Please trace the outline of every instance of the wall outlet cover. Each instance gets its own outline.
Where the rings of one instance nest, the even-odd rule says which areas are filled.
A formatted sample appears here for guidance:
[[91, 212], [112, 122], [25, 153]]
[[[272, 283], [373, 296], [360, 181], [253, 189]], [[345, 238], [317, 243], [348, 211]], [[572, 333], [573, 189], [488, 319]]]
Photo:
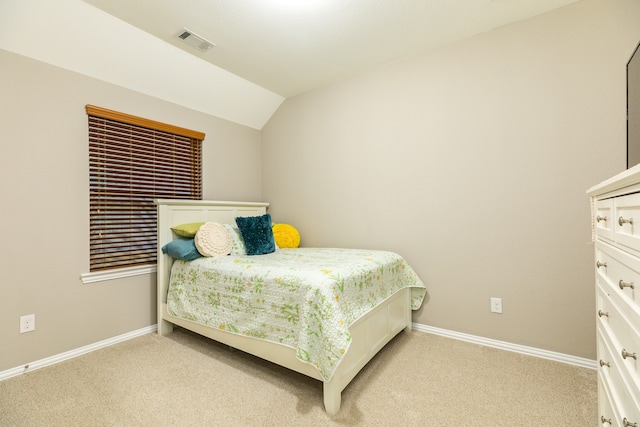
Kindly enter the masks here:
[[20, 319], [20, 333], [24, 333], [34, 331], [35, 329], [35, 314], [29, 314], [31, 315], [21, 316]]

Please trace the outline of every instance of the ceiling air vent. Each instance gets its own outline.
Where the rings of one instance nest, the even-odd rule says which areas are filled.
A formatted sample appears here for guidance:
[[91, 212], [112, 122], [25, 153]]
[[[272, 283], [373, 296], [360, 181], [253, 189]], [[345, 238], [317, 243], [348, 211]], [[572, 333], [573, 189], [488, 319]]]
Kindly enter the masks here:
[[215, 44], [194, 33], [194, 32], [186, 28], [184, 28], [178, 35], [177, 37], [182, 40], [189, 45], [197, 48], [203, 51], [207, 51], [213, 47], [215, 47]]

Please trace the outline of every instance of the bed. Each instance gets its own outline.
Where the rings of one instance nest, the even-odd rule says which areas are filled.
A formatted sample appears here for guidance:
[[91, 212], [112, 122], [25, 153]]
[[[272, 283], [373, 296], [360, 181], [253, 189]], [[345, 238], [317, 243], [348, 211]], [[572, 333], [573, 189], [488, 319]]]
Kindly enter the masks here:
[[[225, 257], [205, 257], [190, 261], [177, 260], [160, 250], [168, 243], [180, 239], [171, 228], [182, 224], [204, 222], [235, 224], [237, 217], [264, 217], [269, 203], [172, 200], [156, 200], [158, 215], [157, 305], [159, 335], [169, 334], [175, 325], [280, 365], [323, 382], [323, 400], [327, 414], [334, 415], [340, 410], [342, 391], [364, 366], [400, 331], [411, 331], [411, 312], [420, 306], [425, 293], [424, 285], [402, 258], [392, 252], [322, 248], [277, 249], [274, 253], [253, 256], [231, 254]], [[358, 276], [352, 283], [346, 274], [351, 270]], [[282, 288], [294, 288], [290, 295], [282, 293]], [[276, 314], [274, 319], [266, 318], [271, 312]], [[345, 284], [354, 291], [345, 292]], [[352, 259], [355, 264], [346, 263]]]

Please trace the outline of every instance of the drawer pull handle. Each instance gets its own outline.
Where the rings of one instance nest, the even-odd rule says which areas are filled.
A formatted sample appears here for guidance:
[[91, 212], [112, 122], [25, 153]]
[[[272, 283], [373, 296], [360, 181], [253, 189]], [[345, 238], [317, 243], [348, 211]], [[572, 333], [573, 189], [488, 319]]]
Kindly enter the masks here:
[[625, 417], [623, 420], [623, 427], [637, 427], [638, 425], [637, 423], [633, 423], [631, 422]]
[[601, 367], [608, 366], [606, 367], [610, 367], [610, 362], [606, 362], [602, 360], [600, 360], [599, 363]]
[[602, 417], [601, 415], [600, 420], [603, 425], [605, 423], [612, 424], [612, 422], [610, 418], [608, 419], [603, 416]]
[[622, 226], [626, 223], [633, 225], [633, 218], [628, 219], [624, 219], [621, 215], [618, 220], [619, 225]]
[[598, 316], [601, 317], [608, 317], [609, 315], [609, 313], [607, 312], [605, 312], [601, 310], [598, 311]]
[[606, 222], [607, 220], [607, 216], [602, 217], [598, 215], [596, 218], [597, 222], [604, 221]]
[[624, 360], [625, 359], [628, 357], [630, 357], [634, 359], [634, 360], [638, 360], [637, 359], [636, 353], [631, 353], [626, 351], [626, 349], [622, 349], [621, 353]]
[[597, 260], [596, 265], [597, 268], [604, 267], [606, 268], [607, 267], [607, 263], [606, 262], [602, 262], [598, 261]]
[[622, 290], [627, 287], [633, 289], [635, 288], [634, 283], [632, 282], [627, 283], [622, 280], [619, 281], [619, 286], [621, 290]]

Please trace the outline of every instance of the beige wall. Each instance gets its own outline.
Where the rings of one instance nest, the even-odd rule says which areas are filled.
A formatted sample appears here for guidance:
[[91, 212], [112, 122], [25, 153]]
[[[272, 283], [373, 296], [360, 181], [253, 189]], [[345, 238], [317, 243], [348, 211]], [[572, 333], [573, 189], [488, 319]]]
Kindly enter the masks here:
[[[204, 198], [223, 200], [261, 200], [261, 132], [128, 90], [0, 50], [0, 122], [3, 133], [0, 149], [0, 199], [2, 203], [2, 248], [0, 252], [0, 289], [2, 304], [0, 312], [0, 371], [12, 368], [155, 324], [155, 275], [83, 285], [78, 277], [88, 271], [88, 168], [86, 104], [92, 104], [204, 132], [206, 136], [203, 151]], [[19, 316], [36, 313], [36, 331], [19, 335]]]
[[[570, 6], [463, 41], [285, 101], [263, 130], [263, 197], [272, 204], [271, 212], [276, 222], [289, 222], [300, 228], [303, 246], [371, 247], [396, 251], [406, 257], [428, 286], [428, 299], [414, 317], [417, 323], [587, 358], [595, 359], [594, 287], [587, 188], [625, 168], [625, 65], [640, 37], [640, 3], [636, 0], [583, 0]], [[489, 313], [489, 297], [503, 297], [504, 315]]]

